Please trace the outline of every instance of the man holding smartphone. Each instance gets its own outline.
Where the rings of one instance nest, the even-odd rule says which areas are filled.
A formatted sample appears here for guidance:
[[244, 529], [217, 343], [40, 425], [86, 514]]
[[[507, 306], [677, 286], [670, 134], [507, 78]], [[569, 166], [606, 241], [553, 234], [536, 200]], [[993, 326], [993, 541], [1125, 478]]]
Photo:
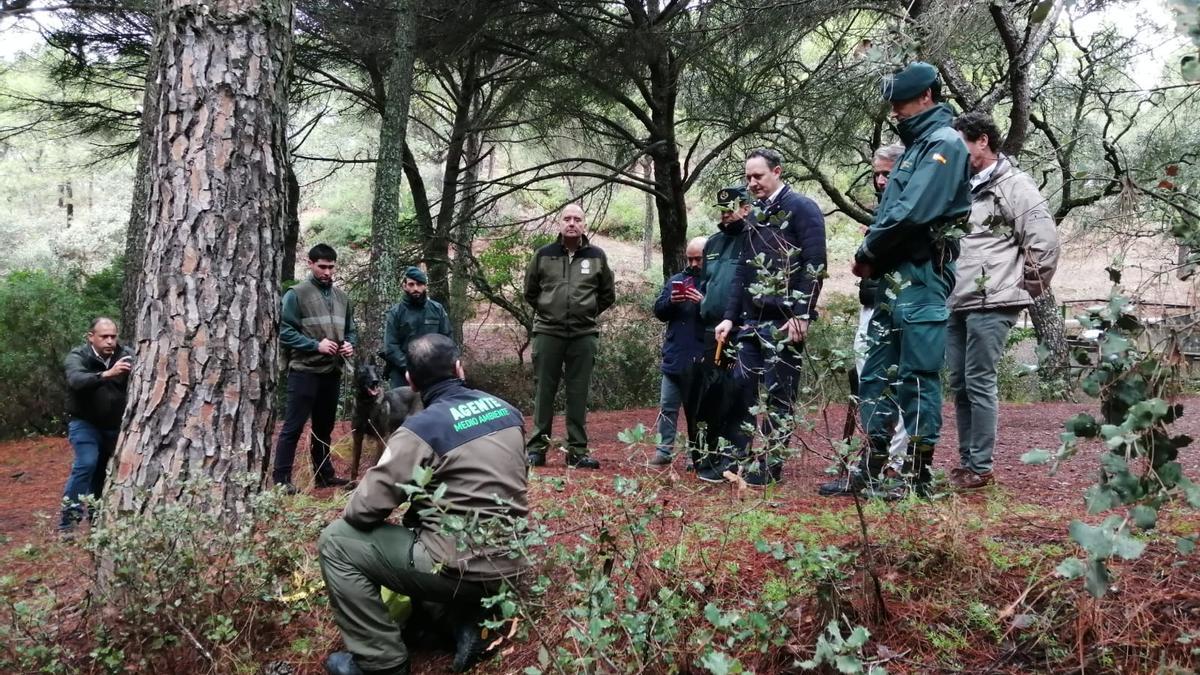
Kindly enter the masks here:
[[[117, 342], [118, 329], [114, 321], [106, 317], [97, 317], [92, 321], [84, 344], [69, 353], [64, 364], [68, 393], [67, 404], [69, 416], [68, 437], [74, 452], [74, 462], [64, 490], [64, 502], [58, 531], [69, 537], [84, 514], [80, 498], [87, 494], [99, 500], [106, 477], [106, 469], [114, 451], [125, 407], [129, 373], [133, 364], [133, 354]], [[94, 518], [94, 513], [89, 513], [89, 519]]]
[[696, 237], [688, 243], [685, 253], [687, 264], [684, 270], [670, 277], [654, 305], [654, 315], [667, 324], [662, 350], [662, 381], [660, 395], [660, 411], [657, 424], [659, 441], [655, 456], [648, 462], [652, 466], [666, 466], [673, 462], [678, 415], [681, 404], [687, 421], [689, 445], [695, 442], [696, 434], [694, 409], [686, 403], [691, 400], [691, 391], [696, 362], [700, 359], [704, 340], [703, 326], [700, 319], [700, 304], [705, 296], [696, 285], [703, 266], [706, 237]]

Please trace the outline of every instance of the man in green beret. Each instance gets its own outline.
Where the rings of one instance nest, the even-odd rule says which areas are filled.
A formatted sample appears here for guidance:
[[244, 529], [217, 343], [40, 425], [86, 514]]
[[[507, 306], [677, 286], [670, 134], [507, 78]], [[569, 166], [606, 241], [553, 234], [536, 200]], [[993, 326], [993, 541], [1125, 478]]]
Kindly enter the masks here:
[[[905, 496], [910, 488], [923, 497], [929, 492], [933, 454], [941, 429], [941, 385], [939, 373], [944, 361], [948, 313], [947, 298], [955, 283], [955, 260], [958, 253], [957, 238], [971, 209], [967, 147], [952, 127], [953, 111], [941, 101], [941, 87], [935, 67], [918, 61], [883, 82], [883, 95], [890, 103], [900, 137], [906, 148], [892, 171], [867, 235], [856, 253], [852, 269], [855, 276], [881, 280], [867, 342], [869, 346], [860, 381], [861, 420], [870, 440], [862, 473], [868, 496], [894, 500]], [[888, 462], [888, 448], [897, 416], [901, 416], [910, 439], [903, 471], [905, 480], [891, 480], [883, 474]]]
[[427, 296], [428, 279], [425, 272], [416, 266], [409, 266], [405, 272], [403, 284], [404, 298], [387, 310], [385, 321], [383, 357], [386, 363], [388, 376], [392, 388], [404, 386], [407, 367], [406, 351], [412, 340], [420, 336], [437, 333], [454, 339], [448, 315], [443, 305]]

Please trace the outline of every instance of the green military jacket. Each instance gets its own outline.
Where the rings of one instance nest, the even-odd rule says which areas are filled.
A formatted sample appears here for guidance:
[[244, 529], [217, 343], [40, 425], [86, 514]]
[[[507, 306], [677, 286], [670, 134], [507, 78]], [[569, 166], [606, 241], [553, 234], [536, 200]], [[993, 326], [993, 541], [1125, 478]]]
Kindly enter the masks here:
[[951, 260], [958, 253], [954, 240], [940, 238], [940, 231], [957, 222], [964, 221], [972, 208], [969, 180], [968, 151], [958, 132], [951, 127], [953, 112], [943, 103], [930, 109], [900, 122], [898, 131], [906, 148], [893, 169], [867, 235], [855, 256], [856, 261], [871, 264], [876, 278], [893, 270], [902, 262], [923, 262], [939, 255], [939, 247], [949, 246]]
[[556, 241], [538, 249], [528, 266], [525, 277], [524, 296], [535, 312], [534, 333], [568, 338], [598, 333], [598, 316], [615, 303], [615, 282], [604, 251], [590, 244], [587, 238], [583, 238], [579, 249], [572, 255], [563, 247], [561, 235]]
[[443, 305], [430, 298], [426, 299], [424, 305], [420, 307], [415, 306], [407, 294], [403, 300], [388, 309], [385, 316], [384, 343], [383, 359], [393, 368], [402, 372], [407, 369], [406, 347], [414, 339], [423, 335], [438, 333], [453, 338], [452, 330], [448, 315]]
[[700, 317], [705, 327], [711, 329], [722, 320], [723, 314], [728, 303], [734, 277], [742, 255], [746, 220], [741, 220], [719, 226], [719, 231], [708, 238], [703, 251], [704, 263], [701, 277], [704, 297], [700, 305]]
[[332, 373], [341, 366], [342, 356], [322, 354], [316, 350], [321, 339], [330, 339], [337, 343], [348, 342], [354, 346], [357, 342], [357, 335], [353, 323], [351, 302], [345, 292], [331, 285], [320, 285], [311, 276], [285, 293], [282, 302], [280, 337], [281, 347], [287, 368], [299, 371], [321, 373]]

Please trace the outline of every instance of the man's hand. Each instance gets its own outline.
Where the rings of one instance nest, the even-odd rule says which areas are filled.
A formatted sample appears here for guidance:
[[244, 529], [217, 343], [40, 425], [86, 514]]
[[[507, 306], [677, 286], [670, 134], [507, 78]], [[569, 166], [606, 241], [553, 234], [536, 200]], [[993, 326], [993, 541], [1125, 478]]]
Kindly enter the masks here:
[[734, 326], [731, 320], [722, 320], [715, 328], [715, 336], [718, 342], [725, 341]]
[[670, 302], [673, 304], [678, 304], [686, 301], [686, 292], [682, 293], [677, 293], [673, 291], [672, 292], [669, 297]]
[[132, 357], [127, 356], [120, 359], [109, 369], [101, 373], [102, 379], [112, 379], [129, 373], [132, 367]]
[[327, 338], [320, 340], [317, 350], [320, 354], [328, 355], [336, 355], [339, 351], [339, 347], [337, 343]]
[[694, 287], [689, 287], [685, 289], [684, 298], [686, 300], [698, 304], [704, 299], [704, 295], [701, 293]]
[[354, 349], [353, 345], [348, 342], [342, 342], [341, 346], [337, 351], [337, 353], [346, 358], [351, 358], [354, 354]]
[[857, 260], [852, 263], [851, 271], [854, 276], [861, 278], [871, 278], [873, 275], [873, 267], [868, 263], [859, 262]]
[[809, 326], [809, 321], [795, 317], [788, 320], [784, 327], [787, 333], [789, 341], [793, 343], [800, 343], [805, 341]]

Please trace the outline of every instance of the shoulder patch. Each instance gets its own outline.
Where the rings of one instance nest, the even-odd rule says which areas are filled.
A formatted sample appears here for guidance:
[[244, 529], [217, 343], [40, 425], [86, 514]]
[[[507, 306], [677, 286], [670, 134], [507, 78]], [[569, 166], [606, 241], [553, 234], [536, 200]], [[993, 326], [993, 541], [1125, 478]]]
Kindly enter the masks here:
[[940, 153], [935, 152], [932, 156], [933, 160], [943, 165], [947, 163], [946, 157]]

